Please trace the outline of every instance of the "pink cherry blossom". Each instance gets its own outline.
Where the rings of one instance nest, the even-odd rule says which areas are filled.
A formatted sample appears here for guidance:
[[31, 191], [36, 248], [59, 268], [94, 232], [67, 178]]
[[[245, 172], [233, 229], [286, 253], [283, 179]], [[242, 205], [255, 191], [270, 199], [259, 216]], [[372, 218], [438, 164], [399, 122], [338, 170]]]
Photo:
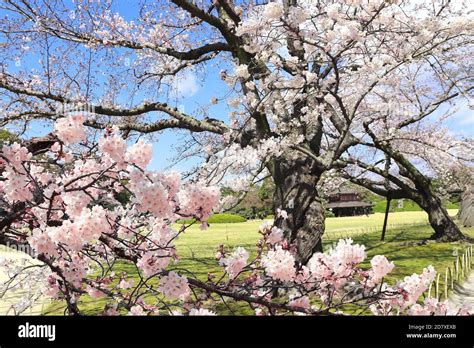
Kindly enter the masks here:
[[139, 305], [134, 305], [136, 306], [131, 307], [129, 312], [128, 315], [133, 316], [142, 316], [146, 315], [146, 313], [143, 308], [143, 307]]
[[239, 274], [247, 264], [247, 261], [249, 257], [249, 253], [242, 247], [237, 247], [232, 253], [232, 254], [225, 258], [221, 259], [220, 263], [225, 265], [225, 269], [228, 274], [230, 278], [236, 278]]
[[161, 291], [167, 298], [172, 299], [176, 298], [183, 300], [187, 298], [190, 294], [190, 290], [187, 279], [186, 277], [178, 275], [176, 272], [172, 271], [169, 274], [161, 278], [159, 291]]
[[207, 309], [200, 308], [198, 309], [193, 309], [195, 308], [191, 309], [189, 315], [192, 316], [215, 316], [216, 314], [214, 312]]
[[93, 298], [101, 298], [106, 296], [106, 294], [99, 289], [96, 288], [92, 286], [88, 285], [87, 287], [87, 291], [89, 295]]
[[[82, 296], [105, 297], [106, 306], [99, 309], [99, 314], [162, 315], [214, 315], [226, 299], [249, 306], [259, 315], [314, 315], [339, 314], [347, 308], [370, 308], [376, 315], [437, 315], [468, 314], [470, 309], [432, 298], [420, 301], [436, 274], [432, 266], [392, 284], [387, 279], [395, 264], [378, 254], [367, 264], [365, 247], [347, 239], [314, 254], [325, 233], [323, 195], [350, 181], [387, 197], [393, 192], [414, 200], [428, 213], [436, 238], [463, 239], [460, 231], [441, 205], [450, 185], [462, 190], [469, 182], [473, 141], [452, 127], [457, 107], [471, 98], [472, 21], [468, 17], [470, 1], [303, 1], [282, 3], [276, 0], [259, 6], [250, 1], [226, 5], [221, 1], [150, 1], [126, 14], [119, 7], [112, 13], [108, 2], [23, 1], [2, 3], [8, 16], [0, 24], [5, 46], [1, 51], [2, 127], [22, 142], [10, 144], [8, 138], [0, 147], [1, 242], [29, 246], [43, 267], [30, 268], [0, 260], [2, 270], [23, 282], [13, 285], [29, 290], [34, 279], [42, 284], [44, 294], [64, 303], [68, 315], [83, 314]], [[221, 245], [218, 250], [219, 271], [196, 275], [187, 268], [179, 238], [187, 233], [203, 235], [213, 212], [230, 208], [254, 186], [268, 183], [272, 184], [276, 220], [261, 227], [261, 239], [251, 248]], [[203, 159], [182, 178], [177, 172], [162, 172], [152, 169], [153, 147], [142, 139], [156, 140], [166, 130], [177, 130], [175, 163], [188, 158]], [[222, 83], [212, 85], [207, 97], [185, 101], [183, 78], [191, 85], [188, 92], [193, 95], [198, 74], [204, 86], [215, 77]], [[140, 281], [132, 282], [130, 273], [115, 274], [118, 263], [139, 273]], [[203, 231], [190, 231], [187, 224], [175, 224], [180, 219], [196, 219]], [[232, 194], [219, 201], [222, 186], [232, 189]], [[442, 184], [433, 186], [431, 176]], [[45, 50], [45, 42], [54, 44]]]
[[149, 164], [152, 158], [152, 145], [146, 143], [140, 138], [135, 144], [128, 148], [127, 153], [126, 151], [125, 159], [128, 163], [132, 163], [143, 169]]
[[123, 163], [125, 160], [125, 154], [127, 147], [126, 143], [123, 139], [118, 133], [118, 129], [114, 129], [112, 134], [106, 136], [100, 139], [98, 143], [100, 151], [104, 154], [108, 156], [113, 161], [117, 163]]
[[276, 246], [274, 250], [270, 250], [262, 259], [262, 264], [265, 268], [265, 272], [271, 277], [276, 280], [285, 281], [291, 281], [296, 276], [295, 261], [294, 256], [287, 250], [283, 250], [281, 246]]
[[395, 266], [392, 262], [388, 262], [387, 258], [385, 256], [381, 255], [375, 255], [371, 260], [372, 271], [370, 277], [371, 281], [376, 284], [379, 283], [382, 278], [393, 270]]
[[167, 266], [170, 261], [169, 254], [164, 251], [160, 250], [156, 252], [147, 252], [141, 257], [137, 263], [137, 266], [143, 271], [144, 275], [148, 277], [153, 275], [163, 270]]
[[86, 119], [84, 115], [75, 115], [71, 116], [65, 117], [56, 121], [55, 126], [55, 130], [58, 137], [63, 143], [67, 145], [80, 142], [86, 138], [85, 128], [83, 125]]
[[133, 287], [135, 283], [133, 280], [129, 280], [127, 281], [124, 279], [122, 279], [119, 284], [119, 288], [122, 289], [128, 289]]
[[283, 230], [275, 226], [274, 225], [271, 229], [271, 231], [267, 238], [267, 241], [271, 244], [276, 244], [282, 241], [284, 237], [284, 233]]
[[264, 12], [263, 14], [266, 18], [271, 19], [278, 19], [282, 16], [283, 10], [281, 4], [271, 2], [264, 6]]

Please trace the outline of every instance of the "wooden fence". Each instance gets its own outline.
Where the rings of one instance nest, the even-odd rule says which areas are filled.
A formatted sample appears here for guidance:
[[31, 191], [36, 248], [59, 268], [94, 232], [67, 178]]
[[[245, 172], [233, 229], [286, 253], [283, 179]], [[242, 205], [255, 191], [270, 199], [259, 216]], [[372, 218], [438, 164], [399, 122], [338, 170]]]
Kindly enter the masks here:
[[[372, 226], [357, 228], [350, 228], [336, 231], [332, 231], [326, 232], [323, 236], [323, 241], [336, 241], [340, 239], [351, 238], [371, 233], [378, 232], [382, 232], [382, 225], [378, 226]], [[399, 229], [405, 227], [423, 226], [427, 225], [427, 221], [419, 221], [421, 222], [405, 223], [389, 223], [387, 226], [387, 230], [392, 230]]]
[[470, 245], [464, 249], [461, 255], [457, 254], [452, 266], [446, 268], [444, 272], [438, 272], [438, 273], [434, 281], [430, 284], [429, 289], [425, 292], [424, 297], [432, 297], [432, 295], [439, 300], [449, 298], [449, 292], [454, 289], [455, 284], [461, 284], [463, 280], [467, 277], [472, 269], [473, 261], [473, 245]]
[[[469, 274], [472, 269], [473, 263], [473, 245], [469, 245], [463, 250], [461, 255], [457, 254], [452, 266], [446, 268], [444, 272], [438, 272], [435, 279], [430, 285], [428, 290], [423, 294], [425, 298], [433, 295], [439, 300], [448, 298], [449, 294], [454, 288], [455, 284], [460, 284]], [[340, 239], [351, 238], [374, 232], [381, 232], [382, 226], [370, 226], [363, 228], [347, 229], [345, 230], [328, 232], [322, 237], [326, 242], [331, 241], [336, 241]], [[408, 224], [399, 223], [387, 225], [387, 230], [399, 229], [405, 227], [409, 227], [427, 225], [427, 221]]]

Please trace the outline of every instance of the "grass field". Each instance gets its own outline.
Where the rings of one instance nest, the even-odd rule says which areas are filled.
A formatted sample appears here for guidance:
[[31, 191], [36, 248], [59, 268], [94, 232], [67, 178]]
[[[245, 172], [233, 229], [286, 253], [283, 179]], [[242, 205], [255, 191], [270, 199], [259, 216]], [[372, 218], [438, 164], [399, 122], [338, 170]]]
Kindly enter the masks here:
[[[214, 260], [214, 256], [218, 246], [223, 243], [230, 248], [240, 246], [251, 249], [253, 249], [260, 236], [257, 231], [264, 220], [252, 220], [244, 223], [224, 224], [217, 224], [211, 225], [209, 229], [205, 231], [201, 231], [198, 226], [193, 226], [177, 241], [178, 254], [182, 255], [183, 259], [197, 259], [203, 262], [209, 259]], [[381, 231], [385, 214], [378, 213], [367, 216], [363, 216], [332, 218], [326, 218], [326, 231], [323, 239], [330, 240], [344, 236], [349, 236], [361, 234], [365, 231], [378, 229]], [[405, 226], [427, 224], [427, 216], [425, 212], [413, 211], [408, 212], [390, 213], [388, 221], [389, 225]], [[457, 211], [451, 209], [450, 214], [455, 215]]]
[[[433, 233], [427, 222], [427, 215], [423, 212], [407, 212], [391, 213], [389, 219], [391, 226], [387, 233], [385, 242], [380, 242], [380, 232], [383, 221], [383, 214], [374, 214], [368, 216], [336, 218], [327, 218], [326, 223], [326, 232], [323, 239], [326, 249], [341, 236], [351, 236], [356, 242], [366, 246], [368, 257], [364, 265], [368, 267], [371, 256], [383, 254], [396, 265], [394, 272], [386, 279], [390, 282], [402, 278], [415, 272], [419, 272], [430, 263], [436, 268], [442, 270], [453, 262], [456, 249], [463, 249], [463, 245], [459, 243], [445, 243], [423, 242]], [[255, 251], [255, 245], [260, 236], [257, 231], [262, 221], [253, 220], [242, 223], [222, 224], [213, 224], [207, 231], [201, 231], [198, 226], [193, 226], [177, 241], [176, 245], [181, 259], [177, 267], [181, 270], [185, 269], [204, 280], [209, 272], [214, 273], [220, 273], [221, 269], [214, 258], [218, 246], [224, 243], [229, 250], [240, 245], [251, 251]], [[80, 303], [80, 307], [86, 310], [87, 314], [94, 314], [104, 307], [104, 300], [93, 300], [84, 296]], [[62, 304], [54, 303], [45, 310], [45, 314], [62, 314]], [[122, 264], [116, 271], [134, 274], [135, 268], [130, 265]], [[464, 229], [464, 232], [474, 237], [474, 229]], [[245, 308], [237, 308], [238, 313], [249, 314]], [[457, 210], [451, 210], [449, 214], [454, 215]]]

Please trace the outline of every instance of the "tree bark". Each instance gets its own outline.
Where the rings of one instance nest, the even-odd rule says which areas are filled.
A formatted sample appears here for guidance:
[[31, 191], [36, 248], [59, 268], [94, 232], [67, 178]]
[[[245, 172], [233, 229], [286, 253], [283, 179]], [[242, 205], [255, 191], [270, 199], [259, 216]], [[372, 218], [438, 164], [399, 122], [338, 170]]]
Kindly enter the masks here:
[[379, 195], [387, 197], [388, 194], [393, 199], [402, 199], [400, 198], [410, 199], [417, 203], [428, 215], [429, 222], [434, 231], [431, 238], [443, 241], [454, 241], [461, 240], [466, 238], [443, 207], [440, 198], [434, 193], [428, 182], [422, 182], [419, 180], [415, 182], [416, 188], [412, 188], [408, 186], [394, 190], [387, 191], [379, 186], [372, 184], [370, 180], [362, 180], [355, 178], [349, 178], [351, 182], [366, 188]]
[[[296, 260], [302, 264], [306, 264], [307, 262], [314, 253], [322, 251], [322, 244], [321, 239], [324, 232], [325, 224], [325, 220], [324, 207], [317, 191], [317, 184], [320, 177], [321, 173], [316, 170], [309, 160], [303, 159], [293, 161], [276, 163], [273, 172], [273, 177], [275, 185], [274, 201], [275, 207], [275, 225], [284, 231], [286, 239], [296, 247]], [[285, 218], [278, 215], [278, 209], [286, 210], [288, 216]]]
[[474, 186], [470, 184], [465, 190], [461, 196], [460, 208], [458, 212], [458, 216], [460, 224], [466, 227], [473, 227], [474, 225]]
[[422, 209], [426, 211], [428, 215], [429, 222], [434, 231], [433, 235], [430, 238], [442, 241], [448, 241], [450, 242], [465, 239], [465, 237], [449, 215], [446, 209], [442, 205], [440, 200], [436, 197], [431, 196], [431, 197], [421, 199], [418, 203], [422, 208]]
[[422, 174], [407, 165], [404, 167], [407, 168], [411, 171], [402, 172], [402, 175], [411, 178], [415, 185], [416, 189], [416, 193], [414, 199], [428, 215], [429, 222], [434, 231], [434, 232], [430, 239], [435, 239], [441, 241], [447, 241], [451, 242], [466, 239], [465, 237], [443, 206], [441, 200], [434, 191], [430, 180], [426, 179]]

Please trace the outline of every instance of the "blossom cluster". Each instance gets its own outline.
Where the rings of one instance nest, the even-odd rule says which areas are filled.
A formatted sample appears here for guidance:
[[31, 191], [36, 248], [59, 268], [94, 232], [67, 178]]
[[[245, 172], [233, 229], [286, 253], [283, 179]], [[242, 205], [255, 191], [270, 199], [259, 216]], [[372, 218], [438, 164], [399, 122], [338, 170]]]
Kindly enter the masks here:
[[[105, 134], [99, 150], [107, 156], [76, 159], [68, 170], [53, 180], [46, 167], [35, 161], [26, 149], [17, 144], [2, 147], [2, 155], [5, 160], [4, 189], [18, 184], [8, 173], [14, 173], [32, 186], [28, 191], [41, 190], [43, 199], [36, 202], [31, 196], [26, 200], [32, 205], [25, 218], [23, 226], [34, 226], [26, 239], [38, 255], [52, 264], [52, 273], [45, 278], [44, 295], [65, 299], [72, 307], [85, 292], [93, 298], [117, 296], [117, 291], [127, 291], [141, 285], [110, 272], [92, 280], [89, 274], [94, 271], [95, 262], [110, 262], [109, 258], [123, 258], [135, 264], [145, 283], [156, 278], [160, 281], [157, 292], [167, 299], [186, 303], [185, 307], [189, 315], [213, 315], [212, 311], [202, 308], [203, 299], [211, 299], [202, 294], [191, 300], [197, 289], [192, 290], [187, 277], [169, 268], [179, 259], [174, 242], [185, 229], [175, 231], [171, 223], [183, 216], [192, 216], [204, 222], [219, 201], [219, 190], [194, 184], [182, 185], [178, 174], [152, 172], [140, 167], [149, 163], [150, 155], [146, 152], [141, 158], [136, 146], [148, 147], [142, 144], [128, 148], [124, 140], [116, 134]], [[262, 298], [272, 302], [272, 286], [293, 289], [285, 295], [288, 307], [306, 314], [316, 310], [311, 304], [311, 296], [318, 296], [327, 306], [338, 300], [359, 298], [346, 295], [353, 291], [371, 303], [370, 309], [377, 314], [405, 313], [416, 314], [468, 313], [468, 308], [454, 309], [447, 304], [430, 301], [421, 304], [417, 302], [436, 274], [430, 266], [420, 275], [415, 274], [392, 286], [381, 282], [383, 278], [395, 267], [382, 254], [372, 258], [370, 270], [362, 270], [359, 266], [366, 257], [365, 248], [349, 239], [339, 241], [335, 247], [324, 253], [315, 253], [306, 266], [297, 264], [294, 249], [284, 238], [284, 230], [265, 222], [261, 227], [262, 241], [258, 245], [257, 259], [251, 261], [249, 252], [240, 246], [228, 255], [220, 254], [220, 263], [227, 274], [229, 283], [206, 283], [205, 293], [211, 293], [214, 288], [228, 287], [239, 296], [245, 295], [254, 300], [256, 313], [265, 314], [265, 309], [258, 303]], [[150, 313], [160, 313], [159, 307], [148, 303], [138, 296], [128, 308], [130, 315], [144, 315]], [[132, 194], [125, 206], [118, 204], [110, 193], [126, 189]], [[115, 308], [107, 308], [103, 314], [119, 314]], [[279, 210], [280, 218], [287, 218], [285, 210]], [[50, 155], [58, 156], [57, 145]], [[196, 286], [202, 283], [198, 280], [191, 283]], [[118, 283], [117, 287], [112, 286], [114, 278]], [[90, 255], [96, 255], [95, 261], [90, 260]]]
[[294, 279], [296, 275], [295, 260], [294, 256], [287, 250], [284, 250], [281, 246], [277, 245], [274, 250], [270, 250], [267, 254], [263, 256], [262, 260], [262, 264], [265, 269], [266, 274], [268, 274], [271, 278], [285, 282], [286, 281], [290, 281]]
[[[214, 315], [213, 311], [203, 308], [203, 304], [215, 304], [213, 293], [226, 295], [237, 300], [245, 297], [259, 315], [268, 314], [267, 310], [273, 306], [272, 314], [298, 313], [303, 314], [318, 314], [321, 310], [311, 304], [314, 297], [324, 305], [335, 308], [358, 301], [368, 304], [374, 314], [466, 314], [470, 310], [466, 307], [459, 308], [430, 299], [420, 304], [419, 299], [437, 274], [431, 266], [425, 269], [422, 274], [412, 274], [393, 286], [382, 281], [395, 267], [382, 254], [371, 258], [369, 270], [360, 266], [367, 256], [364, 246], [356, 244], [350, 239], [340, 240], [334, 247], [323, 253], [315, 253], [305, 266], [297, 262], [296, 247], [284, 239], [285, 231], [267, 221], [260, 228], [262, 239], [257, 244], [257, 255], [253, 259], [244, 247], [237, 247], [227, 255], [222, 248], [217, 257], [227, 276], [214, 281], [215, 275], [209, 273], [207, 283], [195, 278], [191, 273], [183, 274], [175, 266], [180, 260], [174, 242], [186, 229], [185, 225], [177, 231], [172, 224], [182, 217], [192, 217], [204, 223], [219, 201], [219, 189], [196, 184], [183, 184], [176, 173], [161, 173], [147, 170], [151, 147], [138, 142], [130, 148], [116, 131], [104, 134], [98, 150], [105, 156], [87, 155], [83, 152], [72, 160], [65, 170], [57, 170], [53, 176], [50, 167], [35, 159], [26, 149], [17, 144], [2, 147], [5, 170], [2, 174], [5, 192], [17, 188], [19, 178], [28, 183], [29, 197], [25, 197], [28, 208], [15, 225], [40, 259], [50, 265], [51, 273], [44, 277], [44, 294], [67, 302], [68, 310], [75, 311], [80, 297], [86, 294], [94, 298], [106, 297], [115, 303], [102, 312], [108, 315], [119, 314], [118, 306], [124, 307], [130, 315], [160, 314], [164, 311], [172, 315], [180, 314], [183, 309], [190, 315]], [[134, 282], [125, 274], [117, 274], [108, 266], [119, 260], [133, 264], [138, 271], [140, 282]], [[145, 286], [161, 301], [166, 301], [164, 306], [146, 301], [138, 289]], [[57, 159], [65, 142], [60, 139], [60, 146], [55, 145], [47, 156]], [[114, 195], [122, 190], [130, 194], [126, 201], [118, 202]], [[282, 219], [289, 219], [288, 213], [280, 208], [277, 215]], [[150, 285], [155, 279], [160, 284], [157, 289]], [[39, 192], [38, 199], [33, 198], [32, 192]], [[140, 154], [138, 147], [143, 147], [146, 153]]]
[[180, 208], [180, 213], [184, 214], [184, 216], [195, 216], [199, 218], [199, 220], [206, 220], [211, 214], [214, 207], [218, 204], [220, 197], [220, 191], [214, 187], [205, 187], [193, 184], [188, 186], [185, 195], [184, 192], [179, 194]]
[[[46, 155], [51, 159], [52, 165], [37, 159], [24, 147], [16, 143], [2, 146], [1, 155], [3, 168], [1, 189], [8, 201], [13, 203], [17, 201], [27, 202], [28, 208], [15, 225], [24, 233], [30, 230], [23, 238], [29, 243], [37, 257], [51, 265], [52, 273], [45, 279], [44, 294], [57, 298], [66, 298], [70, 306], [74, 306], [80, 296], [86, 293], [93, 297], [102, 297], [113, 291], [109, 283], [118, 276], [111, 273], [91, 282], [87, 277], [97, 263], [108, 263], [111, 256], [115, 258], [117, 248], [124, 248], [123, 255], [130, 258], [145, 277], [161, 277], [160, 290], [167, 298], [183, 300], [191, 293], [186, 278], [174, 272], [164, 273], [172, 260], [177, 258], [173, 242], [179, 234], [170, 224], [183, 216], [192, 217], [205, 221], [219, 200], [219, 190], [211, 187], [202, 187], [198, 184], [182, 185], [179, 175], [175, 172], [161, 173], [145, 169], [152, 157], [152, 146], [141, 140], [129, 147], [117, 129], [107, 130], [97, 144], [102, 157], [85, 151], [74, 156], [64, 171], [61, 160], [67, 146], [72, 145], [85, 139], [82, 116], [71, 116], [57, 120], [54, 131], [59, 140]], [[131, 194], [124, 204], [116, 200], [116, 193], [125, 190]], [[150, 309], [137, 298], [137, 306], [130, 310], [136, 314]], [[126, 289], [134, 286], [133, 282], [121, 280], [118, 289]], [[33, 197], [33, 192], [38, 192], [38, 198]]]
[[148, 251], [143, 254], [138, 261], [137, 265], [143, 272], [145, 276], [149, 277], [154, 275], [164, 270], [168, 265], [170, 261], [170, 255], [166, 251], [160, 250], [158, 252], [152, 252]]
[[395, 265], [394, 266], [393, 262], [389, 262], [385, 256], [381, 255], [375, 255], [371, 260], [371, 267], [372, 265], [370, 276], [370, 280], [375, 284], [379, 283], [383, 278], [385, 276], [390, 273], [394, 269]]
[[232, 254], [227, 257], [220, 260], [220, 264], [225, 265], [225, 269], [231, 279], [237, 277], [247, 264], [248, 259], [250, 254], [242, 247], [237, 247]]
[[85, 128], [83, 124], [87, 118], [81, 114], [77, 114], [62, 118], [56, 121], [55, 125], [55, 129], [57, 137], [66, 145], [80, 142], [86, 138]]
[[190, 290], [187, 279], [186, 277], [178, 275], [176, 272], [172, 271], [167, 275], [162, 277], [160, 281], [160, 286], [159, 290], [168, 298], [172, 299], [175, 298], [183, 300], [187, 298], [190, 294]]
[[27, 148], [17, 143], [10, 145], [3, 145], [2, 150], [2, 157], [6, 160], [2, 161], [0, 157], [0, 165], [5, 161], [5, 170], [3, 175], [6, 180], [0, 182], [0, 192], [4, 193], [7, 200], [11, 202], [23, 202], [32, 199], [32, 188], [31, 179], [26, 175], [26, 171], [24, 166], [26, 161], [27, 161], [32, 157]]

